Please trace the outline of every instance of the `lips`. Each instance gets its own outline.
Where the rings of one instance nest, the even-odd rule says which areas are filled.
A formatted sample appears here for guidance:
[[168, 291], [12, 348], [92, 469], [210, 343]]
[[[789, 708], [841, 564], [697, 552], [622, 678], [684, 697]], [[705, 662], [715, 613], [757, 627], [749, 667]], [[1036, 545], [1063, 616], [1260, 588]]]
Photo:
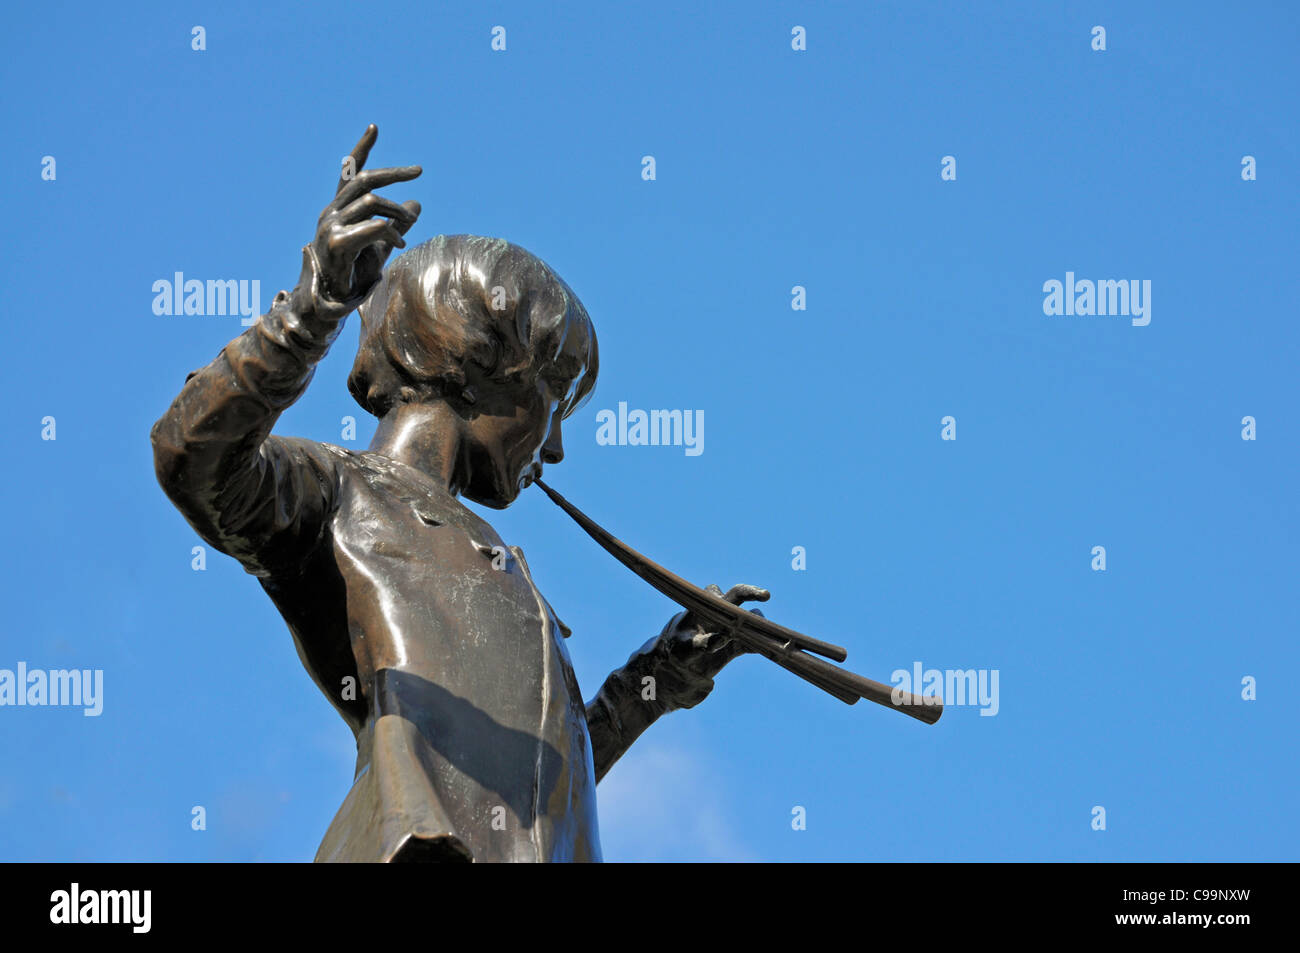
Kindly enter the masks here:
[[533, 463], [528, 468], [521, 476], [519, 480], [519, 486], [521, 490], [529, 486], [542, 475], [543, 466], [538, 463]]

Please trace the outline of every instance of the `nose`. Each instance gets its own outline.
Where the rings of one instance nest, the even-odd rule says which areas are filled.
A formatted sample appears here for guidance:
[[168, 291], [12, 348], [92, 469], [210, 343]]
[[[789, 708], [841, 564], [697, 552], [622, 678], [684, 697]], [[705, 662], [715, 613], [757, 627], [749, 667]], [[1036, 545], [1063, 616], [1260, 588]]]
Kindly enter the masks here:
[[551, 426], [541, 454], [543, 462], [547, 464], [557, 464], [563, 460], [564, 454], [562, 439], [562, 427], [560, 415], [558, 409], [552, 420]]

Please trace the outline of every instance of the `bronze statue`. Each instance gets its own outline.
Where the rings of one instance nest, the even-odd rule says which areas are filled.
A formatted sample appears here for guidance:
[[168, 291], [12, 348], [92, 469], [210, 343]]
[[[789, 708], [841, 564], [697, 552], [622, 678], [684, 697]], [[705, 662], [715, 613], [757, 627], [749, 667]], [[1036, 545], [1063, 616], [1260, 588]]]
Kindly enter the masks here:
[[[317, 850], [317, 861], [533, 861], [600, 860], [594, 786], [635, 739], [665, 712], [698, 705], [725, 664], [748, 650], [765, 655], [850, 703], [863, 696], [887, 705], [889, 689], [811, 657], [804, 648], [842, 660], [843, 650], [800, 635], [735, 606], [769, 597], [755, 586], [683, 591], [675, 597], [687, 607], [609, 676], [590, 705], [583, 702], [564, 643], [569, 633], [533, 583], [524, 556], [457, 499], [503, 509], [563, 455], [562, 422], [591, 393], [599, 366], [594, 328], [577, 296], [544, 262], [507, 241], [470, 236], [439, 236], [384, 264], [421, 213], [416, 201], [396, 204], [373, 190], [418, 177], [420, 167], [364, 169], [378, 130], [371, 124], [346, 161], [334, 198], [322, 213], [293, 292], [278, 292], [269, 311], [187, 382], [151, 432], [159, 483], [201, 537], [255, 574], [287, 622], [304, 666], [354, 732], [358, 753], [354, 784]], [[361, 342], [348, 387], [358, 402], [380, 420], [370, 449], [362, 452], [270, 433], [279, 414], [301, 395], [349, 312], [361, 314]], [[661, 568], [623, 547], [643, 575]], [[908, 714], [933, 722], [939, 708], [920, 705]]]

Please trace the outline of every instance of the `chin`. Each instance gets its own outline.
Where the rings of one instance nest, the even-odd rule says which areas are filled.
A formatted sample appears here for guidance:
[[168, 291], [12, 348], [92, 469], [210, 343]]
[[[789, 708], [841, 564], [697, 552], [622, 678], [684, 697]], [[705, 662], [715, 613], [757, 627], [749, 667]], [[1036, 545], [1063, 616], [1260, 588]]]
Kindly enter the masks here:
[[505, 509], [516, 500], [520, 492], [520, 488], [516, 486], [508, 488], [501, 486], [478, 486], [472, 485], [462, 490], [462, 495], [473, 502], [494, 509]]
[[505, 510], [514, 500], [514, 498], [507, 500], [494, 497], [480, 497], [468, 494], [464, 495], [473, 502], [497, 510]]

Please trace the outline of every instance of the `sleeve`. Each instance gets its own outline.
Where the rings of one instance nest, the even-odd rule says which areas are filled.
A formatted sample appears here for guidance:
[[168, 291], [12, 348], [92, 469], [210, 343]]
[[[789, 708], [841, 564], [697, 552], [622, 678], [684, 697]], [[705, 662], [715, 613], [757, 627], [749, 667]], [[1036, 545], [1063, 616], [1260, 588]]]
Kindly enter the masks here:
[[586, 707], [587, 721], [593, 752], [595, 775], [598, 782], [639, 736], [659, 717], [677, 709], [694, 707], [712, 691], [714, 680], [688, 668], [672, 651], [673, 642], [669, 637], [686, 613], [680, 613], [671, 620], [659, 635], [651, 639], [630, 656], [627, 663], [608, 677], [595, 697]]
[[213, 363], [189, 376], [181, 392], [151, 430], [156, 476], [167, 495], [206, 542], [240, 561], [249, 572], [264, 578], [294, 565], [318, 542], [334, 504], [338, 478], [336, 458], [318, 444], [269, 436], [276, 419], [305, 391], [317, 364], [339, 332], [344, 317], [361, 301], [333, 302], [322, 291], [318, 264], [309, 245], [304, 249], [302, 275], [293, 293], [278, 292], [270, 310], [242, 335], [226, 345]]

